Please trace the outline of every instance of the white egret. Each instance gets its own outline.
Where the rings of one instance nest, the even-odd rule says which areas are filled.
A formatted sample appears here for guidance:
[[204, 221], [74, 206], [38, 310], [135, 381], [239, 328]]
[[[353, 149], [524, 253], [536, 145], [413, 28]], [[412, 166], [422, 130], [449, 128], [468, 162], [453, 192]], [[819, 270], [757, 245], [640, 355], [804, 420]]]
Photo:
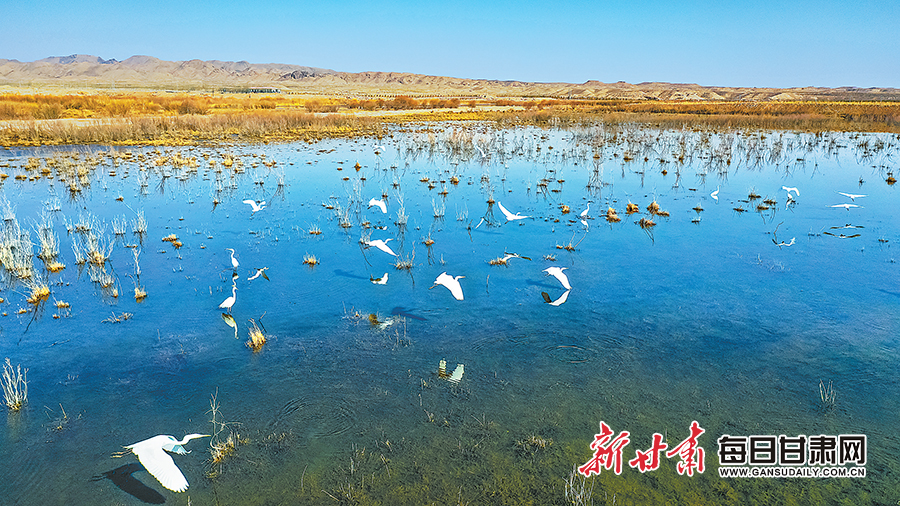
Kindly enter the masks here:
[[504, 215], [508, 221], [513, 221], [528, 218], [531, 216], [523, 216], [518, 213], [513, 214], [503, 207], [501, 203], [498, 200], [497, 204], [499, 208]]
[[450, 382], [456, 384], [460, 382], [464, 373], [464, 364], [458, 364], [457, 366], [447, 379]]
[[519, 258], [530, 261], [531, 259], [530, 257], [522, 256], [516, 253], [511, 253], [505, 252], [504, 256], [489, 261], [489, 265], [508, 265], [508, 260], [515, 258]]
[[249, 279], [246, 280], [251, 281], [255, 279], [261, 275], [264, 279], [269, 280], [269, 279], [265, 272], [268, 268], [269, 267], [265, 267], [263, 268], [257, 269], [257, 271], [253, 276], [248, 278]]
[[719, 186], [717, 184], [717, 189], [709, 195], [716, 201], [717, 203], [718, 201]]
[[239, 267], [239, 263], [234, 256], [235, 250], [231, 248], [224, 248], [227, 250], [231, 252], [231, 261], [233, 268], [233, 269], [237, 269]]
[[790, 242], [787, 242], [783, 241], [779, 243], [774, 239], [773, 238], [773, 243], [775, 243], [779, 248], [783, 246], [791, 246], [795, 244], [795, 237], [793, 237]]
[[583, 211], [580, 213], [579, 218], [582, 224], [586, 227], [588, 227], [588, 224], [586, 220], [587, 219], [590, 205], [590, 203], [588, 203], [587, 208]]
[[371, 282], [374, 284], [384, 285], [387, 283], [388, 279], [388, 274], [386, 271], [385, 273], [382, 277], [378, 278], [374, 278], [370, 277]]
[[796, 193], [796, 196], [799, 197], [799, 191], [796, 187], [792, 187], [782, 186], [782, 189], [788, 192], [788, 198], [792, 198], [790, 195], [791, 191], [792, 192]]
[[484, 159], [488, 157], [481, 147], [476, 145], [475, 147], [479, 152], [483, 160]]
[[148, 472], [158, 480], [167, 489], [177, 492], [184, 492], [188, 487], [188, 482], [167, 451], [182, 454], [191, 453], [182, 446], [192, 439], [211, 436], [200, 434], [188, 434], [180, 441], [170, 435], [158, 435], [143, 441], [124, 447], [136, 455], [138, 459]]
[[860, 198], [865, 197], [868, 195], [858, 194], [852, 194], [841, 192], [835, 192], [841, 195], [851, 199], [851, 201], [855, 201], [856, 198]]
[[227, 309], [230, 315], [231, 309], [234, 304], [236, 300], [236, 289], [237, 291], [236, 285], [233, 285], [232, 295], [223, 301], [218, 308]]
[[266, 201], [259, 202], [249, 199], [243, 201], [243, 203], [251, 206], [253, 214], [266, 208]]
[[382, 212], [386, 214], [387, 213], [386, 204], [384, 200], [380, 200], [373, 198], [371, 198], [368, 204], [369, 209], [373, 206], [377, 206]]
[[555, 300], [552, 300], [547, 292], [540, 292], [545, 302], [553, 306], [558, 306], [566, 302], [568, 296], [571, 290], [566, 290], [560, 297]]
[[382, 145], [378, 145], [377, 143], [373, 145], [373, 150], [376, 155], [378, 155], [382, 152], [386, 151], [384, 146]]
[[553, 266], [543, 270], [543, 271], [559, 280], [563, 287], [570, 291], [571, 287], [565, 273], [561, 272], [568, 268], [564, 267], [557, 267]]
[[429, 288], [433, 288], [438, 285], [442, 285], [449, 289], [454, 298], [458, 300], [463, 300], [464, 298], [461, 286], [458, 281], [461, 278], [465, 278], [462, 275], [453, 277], [444, 272], [436, 278], [434, 285]]
[[852, 208], [860, 208], [861, 206], [853, 204], [845, 203], [843, 204], [833, 205], [830, 207], [835, 208], [844, 208], [848, 211]]
[[395, 252], [394, 253], [386, 243], [394, 239], [390, 239], [382, 240], [365, 241], [364, 244], [368, 247], [375, 247], [380, 250], [393, 256], [398, 256]]

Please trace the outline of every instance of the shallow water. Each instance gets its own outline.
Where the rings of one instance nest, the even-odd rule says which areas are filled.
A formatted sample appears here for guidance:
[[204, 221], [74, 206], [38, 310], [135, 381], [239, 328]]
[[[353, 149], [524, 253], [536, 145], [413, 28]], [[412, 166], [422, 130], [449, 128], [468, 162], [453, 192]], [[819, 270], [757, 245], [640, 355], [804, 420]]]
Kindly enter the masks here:
[[[13, 504], [270, 503], [372, 502], [565, 503], [564, 478], [593, 455], [589, 447], [600, 421], [632, 434], [625, 459], [650, 446], [652, 432], [664, 433], [672, 447], [687, 436], [691, 420], [700, 422], [707, 469], [702, 476], [678, 476], [672, 458], [645, 475], [626, 465], [620, 477], [605, 469], [596, 480], [594, 500], [649, 502], [696, 496], [707, 502], [747, 502], [772, 495], [822, 503], [848, 497], [859, 503], [897, 500], [897, 357], [900, 301], [896, 188], [884, 183], [898, 140], [889, 135], [727, 134], [611, 130], [492, 129], [485, 125], [447, 124], [438, 128], [398, 129], [390, 138], [216, 148], [132, 148], [130, 160], [104, 147], [1, 151], [2, 194], [35, 244], [42, 210], [51, 216], [65, 270], [49, 274], [35, 256], [36, 278], [47, 281], [52, 296], [37, 307], [26, 302], [28, 286], [4, 270], [0, 324], [0, 355], [28, 369], [28, 403], [22, 411], [7, 413], [0, 446], [0, 494]], [[866, 479], [719, 479], [716, 440], [722, 435], [864, 434], [869, 438]], [[167, 491], [130, 457], [110, 458], [121, 447], [159, 434], [214, 433], [209, 411], [214, 394], [226, 423], [243, 441], [222, 464], [210, 463], [207, 439], [192, 441], [175, 460], [192, 486], [185, 495]], [[106, 290], [91, 280], [90, 267], [77, 266], [71, 244], [84, 234], [66, 229], [81, 216], [89, 217], [114, 245], [104, 268], [116, 281]], [[65, 151], [96, 160], [73, 193], [58, 177], [16, 181], [29, 157], [48, 159]], [[217, 306], [233, 291], [228, 247], [239, 260], [233, 331]], [[566, 291], [542, 269], [563, 266], [574, 289], [560, 306], [545, 305], [541, 291], [554, 300]], [[359, 245], [362, 235], [383, 240], [414, 267], [398, 271], [394, 256]], [[669, 215], [647, 230], [636, 224], [654, 198]], [[245, 346], [251, 318], [261, 324], [269, 341], [256, 353]], [[463, 302], [432, 282], [444, 271], [461, 279]], [[455, 385], [438, 376], [438, 361], [466, 366], [462, 381]], [[133, 247], [137, 246], [145, 301], [135, 302]], [[194, 169], [153, 161], [176, 153], [198, 160]], [[834, 407], [821, 405], [819, 381], [835, 385]], [[850, 201], [835, 192], [865, 194], [850, 211], [829, 206]], [[530, 219], [507, 222], [492, 199]], [[136, 236], [132, 222], [139, 210], [147, 217], [147, 234]], [[242, 199], [266, 200], [267, 208], [254, 214]], [[111, 220], [126, 217], [126, 234], [113, 235]], [[388, 214], [366, 204], [386, 193]], [[504, 266], [488, 265], [506, 252], [521, 254]], [[795, 203], [787, 203], [782, 185], [799, 188]], [[394, 323], [383, 330], [369, 323], [368, 314]], [[606, 223], [606, 207], [614, 207], [623, 221]], [[184, 245], [178, 249], [160, 239], [174, 233]], [[553, 443], [543, 448], [527, 443], [531, 435]], [[627, 202], [639, 204], [641, 214], [625, 215]], [[262, 266], [270, 279], [247, 281]], [[401, 197], [408, 223], [397, 226]], [[306, 253], [319, 259], [314, 268], [301, 263]], [[687, 144], [685, 162], [676, 161], [681, 141]], [[756, 211], [765, 197], [778, 201], [768, 209]], [[577, 219], [589, 203], [587, 228]], [[223, 167], [224, 152], [240, 161]], [[387, 285], [369, 282], [388, 272]], [[747, 199], [752, 188], [764, 198]]]

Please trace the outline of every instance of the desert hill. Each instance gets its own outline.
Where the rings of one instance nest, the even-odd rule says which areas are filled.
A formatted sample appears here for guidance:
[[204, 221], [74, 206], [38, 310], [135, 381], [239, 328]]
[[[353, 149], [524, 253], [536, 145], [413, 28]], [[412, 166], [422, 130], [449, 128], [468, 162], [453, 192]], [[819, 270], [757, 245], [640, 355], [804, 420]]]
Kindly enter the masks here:
[[0, 59], [0, 86], [13, 89], [31, 90], [45, 88], [80, 90], [90, 89], [167, 90], [237, 90], [255, 87], [273, 87], [285, 92], [366, 97], [399, 95], [452, 97], [533, 98], [544, 97], [582, 99], [687, 100], [842, 100], [865, 101], [900, 100], [900, 88], [859, 88], [851, 87], [831, 88], [809, 87], [784, 89], [770, 88], [739, 88], [653, 82], [633, 84], [623, 82], [607, 83], [593, 80], [578, 84], [568, 83], [538, 83], [481, 79], [469, 79], [383, 71], [352, 73], [305, 66], [273, 63], [265, 64], [210, 60], [167, 61], [149, 56], [136, 55], [122, 61], [90, 55], [72, 55], [60, 57], [51, 57], [31, 62]]

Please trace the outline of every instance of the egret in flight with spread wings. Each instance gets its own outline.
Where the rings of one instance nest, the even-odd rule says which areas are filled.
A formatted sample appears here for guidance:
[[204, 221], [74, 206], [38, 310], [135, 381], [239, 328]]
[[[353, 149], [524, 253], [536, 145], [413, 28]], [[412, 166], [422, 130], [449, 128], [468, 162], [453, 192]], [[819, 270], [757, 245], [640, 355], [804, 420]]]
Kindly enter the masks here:
[[552, 300], [547, 292], [540, 292], [545, 302], [553, 306], [558, 306], [565, 303], [571, 290], [566, 290], [558, 299]]
[[571, 287], [565, 273], [561, 272], [568, 268], [564, 267], [557, 267], [553, 266], [543, 270], [543, 271], [559, 280], [563, 287], [570, 291]]
[[862, 206], [846, 203], [843, 204], [833, 205], [830, 207], [835, 208], [844, 208], [848, 211], [852, 208], [858, 208]]
[[180, 441], [170, 435], [158, 435], [143, 441], [125, 447], [137, 456], [141, 464], [167, 489], [177, 492], [184, 492], [188, 487], [188, 482], [171, 457], [166, 452], [173, 452], [179, 454], [191, 453], [185, 450], [182, 446], [192, 439], [211, 436], [199, 434], [188, 434]]
[[868, 195], [860, 194], [852, 194], [841, 192], [835, 192], [841, 195], [851, 199], [851, 201], [855, 201], [856, 198], [860, 198], [865, 197]]
[[433, 288], [438, 285], [442, 285], [449, 289], [454, 298], [458, 300], [463, 300], [464, 298], [461, 286], [458, 281], [461, 278], [465, 278], [462, 275], [453, 277], [444, 272], [436, 278], [434, 285], [429, 288]]
[[223, 301], [218, 308], [227, 309], [230, 315], [232, 307], [236, 300], [236, 289], [237, 291], [236, 285], [233, 285], [232, 295]]
[[242, 202], [251, 206], [253, 214], [266, 208], [266, 201], [258, 202], [251, 199], [247, 199]]
[[263, 268], [257, 269], [257, 272], [246, 280], [251, 281], [255, 279], [261, 275], [264, 279], [269, 280], [269, 279], [265, 272], [268, 268], [269, 267], [265, 267]]
[[365, 241], [365, 245], [368, 247], [375, 247], [380, 250], [393, 256], [399, 256], [394, 252], [390, 248], [386, 243], [394, 239], [388, 239], [384, 240], [380, 240]]
[[528, 218], [531, 216], [523, 216], [518, 213], [514, 214], [510, 213], [498, 200], [497, 204], [499, 208], [504, 215], [508, 221], [513, 221]]
[[782, 186], [782, 189], [786, 191], [788, 193], [788, 197], [789, 199], [793, 199], [792, 195], [791, 197], [791, 192], [797, 193], [796, 194], [796, 196], [799, 197], [799, 191], [796, 187], [792, 187]]
[[384, 200], [380, 200], [373, 198], [371, 198], [368, 204], [369, 209], [373, 206], [377, 206], [382, 212], [386, 214], [387, 213], [386, 204]]
[[231, 261], [233, 268], [233, 269], [237, 269], [239, 267], [239, 263], [234, 256], [235, 250], [231, 248], [224, 248], [227, 250], [231, 252]]

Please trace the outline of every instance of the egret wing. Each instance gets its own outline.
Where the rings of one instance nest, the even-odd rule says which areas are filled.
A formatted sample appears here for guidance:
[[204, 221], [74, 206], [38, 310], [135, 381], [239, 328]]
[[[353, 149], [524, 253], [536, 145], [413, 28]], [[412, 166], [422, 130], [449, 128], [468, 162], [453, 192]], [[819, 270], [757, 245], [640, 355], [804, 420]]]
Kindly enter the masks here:
[[160, 446], [155, 446], [149, 447], [136, 445], [131, 449], [137, 456], [140, 462], [147, 470], [154, 477], [167, 489], [177, 492], [184, 492], [188, 487], [188, 483], [186, 479], [171, 457]]

